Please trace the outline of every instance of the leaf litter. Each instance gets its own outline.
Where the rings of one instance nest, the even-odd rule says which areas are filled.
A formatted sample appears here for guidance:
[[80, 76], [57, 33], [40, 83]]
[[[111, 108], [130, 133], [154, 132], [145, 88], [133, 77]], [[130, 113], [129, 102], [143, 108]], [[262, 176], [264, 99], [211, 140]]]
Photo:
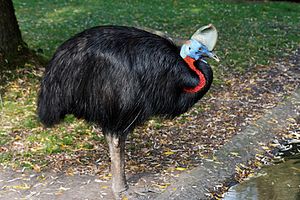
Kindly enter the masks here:
[[[230, 73], [223, 77], [222, 83], [215, 85], [207, 95], [188, 112], [172, 120], [166, 120], [154, 118], [130, 134], [126, 143], [126, 173], [134, 179], [140, 174], [144, 174], [144, 178], [139, 178], [129, 184], [147, 184], [159, 191], [165, 190], [170, 184], [172, 178], [187, 170], [191, 169], [201, 164], [201, 159], [212, 159], [212, 155], [216, 150], [249, 124], [254, 122], [270, 109], [277, 105], [299, 87], [300, 80], [299, 76], [300, 72], [299, 63], [299, 51], [296, 51], [292, 57], [286, 57], [265, 66], [257, 65], [243, 74]], [[38, 89], [38, 82], [43, 70], [34, 66], [29, 66], [25, 69], [18, 69], [17, 73], [21, 75], [12, 82], [5, 86], [5, 95], [3, 99], [3, 107], [0, 111], [1, 115], [0, 121], [1, 125], [0, 137], [9, 138], [6, 143], [2, 144], [0, 149], [2, 165], [17, 169], [21, 167], [32, 169], [37, 172], [51, 170], [55, 172], [63, 172], [70, 176], [77, 174], [87, 174], [98, 175], [98, 181], [103, 182], [108, 181], [112, 178], [109, 169], [110, 163], [108, 149], [101, 131], [93, 125], [89, 125], [81, 120], [76, 120], [71, 117], [66, 122], [52, 129], [43, 128], [37, 121], [35, 114], [35, 100]], [[238, 176], [235, 180], [241, 180], [253, 173], [248, 167], [240, 165], [236, 169]], [[298, 126], [300, 119], [289, 119], [294, 126]], [[28, 189], [27, 185], [21, 185], [20, 188], [9, 188], [12, 189]], [[267, 152], [273, 146], [266, 144], [264, 148]], [[263, 158], [258, 155], [256, 162], [261, 163]], [[231, 152], [232, 156], [240, 156], [235, 152]], [[294, 137], [295, 133], [290, 130], [290, 135]], [[15, 109], [10, 110], [6, 108], [11, 106]], [[63, 188], [57, 192], [64, 192]]]

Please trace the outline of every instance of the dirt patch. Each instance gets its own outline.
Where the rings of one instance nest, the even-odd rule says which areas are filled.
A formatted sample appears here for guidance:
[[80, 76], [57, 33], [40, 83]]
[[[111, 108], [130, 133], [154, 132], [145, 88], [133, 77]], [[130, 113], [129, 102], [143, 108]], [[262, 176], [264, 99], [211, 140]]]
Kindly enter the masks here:
[[[236, 135], [242, 131], [247, 129], [248, 125], [260, 119], [266, 112], [280, 104], [299, 87], [300, 79], [300, 71], [299, 62], [300, 52], [296, 51], [291, 57], [279, 60], [268, 66], [257, 66], [243, 75], [233, 74], [225, 78], [224, 83], [214, 87], [210, 93], [204, 98], [189, 112], [173, 120], [151, 120], [143, 126], [138, 128], [128, 138], [126, 148], [126, 158], [127, 162], [126, 171], [131, 187], [129, 194], [132, 198], [147, 199], [152, 199], [167, 189], [175, 191], [179, 188], [171, 186], [182, 172], [191, 170], [196, 167], [200, 167], [207, 163], [224, 144], [229, 144]], [[95, 141], [92, 149], [85, 149], [71, 153], [61, 153], [50, 155], [45, 159], [49, 160], [47, 167], [43, 169], [44, 173], [20, 172], [3, 170], [0, 176], [0, 199], [24, 198], [37, 199], [77, 199], [111, 199], [108, 149], [105, 144]], [[15, 147], [9, 146], [2, 146], [5, 151]], [[206, 169], [214, 168], [214, 165], [206, 164]], [[221, 172], [216, 170], [207, 173], [217, 174]], [[40, 182], [39, 176], [46, 177], [44, 181]], [[206, 188], [205, 184], [201, 188]]]

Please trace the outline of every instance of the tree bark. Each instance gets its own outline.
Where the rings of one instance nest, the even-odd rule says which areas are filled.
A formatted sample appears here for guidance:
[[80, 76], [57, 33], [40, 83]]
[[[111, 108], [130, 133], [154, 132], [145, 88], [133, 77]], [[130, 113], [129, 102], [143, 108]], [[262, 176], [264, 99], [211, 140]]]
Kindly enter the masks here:
[[27, 45], [23, 42], [20, 29], [19, 28], [14, 9], [12, 0], [0, 0], [0, 63], [6, 61], [6, 62], [12, 60], [18, 55], [23, 52]]

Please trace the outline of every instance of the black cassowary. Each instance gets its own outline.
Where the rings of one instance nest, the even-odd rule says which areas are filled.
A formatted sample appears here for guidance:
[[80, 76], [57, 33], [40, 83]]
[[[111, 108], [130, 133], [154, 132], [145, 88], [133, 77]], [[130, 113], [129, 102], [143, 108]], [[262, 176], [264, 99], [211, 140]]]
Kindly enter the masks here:
[[177, 46], [170, 40], [148, 32], [134, 28], [118, 26], [104, 26], [91, 28], [76, 35], [62, 44], [57, 50], [47, 67], [42, 81], [38, 101], [38, 115], [42, 123], [47, 126], [51, 126], [60, 122], [66, 114], [73, 114], [78, 118], [82, 118], [89, 122], [95, 123], [101, 127], [108, 143], [110, 152], [112, 177], [112, 190], [117, 194], [127, 189], [125, 174], [124, 152], [126, 136], [137, 126], [153, 116], [172, 118], [185, 112], [197, 102], [208, 90], [212, 82], [213, 75], [210, 66], [202, 59], [206, 56], [217, 58], [211, 51], [215, 45], [217, 36], [216, 30], [211, 24], [197, 31], [181, 48]]

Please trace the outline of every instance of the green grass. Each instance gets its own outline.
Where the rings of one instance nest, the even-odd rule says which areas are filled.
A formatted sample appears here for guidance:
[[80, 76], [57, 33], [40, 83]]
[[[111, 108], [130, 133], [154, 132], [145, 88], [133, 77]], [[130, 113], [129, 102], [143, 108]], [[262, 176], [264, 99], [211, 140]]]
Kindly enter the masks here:
[[166, 31], [170, 34], [175, 36], [187, 38], [199, 27], [209, 23], [213, 23], [219, 31], [219, 39], [216, 51], [222, 59], [221, 65], [223, 68], [242, 71], [255, 64], [267, 64], [272, 57], [284, 55], [297, 47], [300, 41], [300, 4], [282, 3], [277, 2], [261, 3], [255, 3], [247, 2], [241, 3], [226, 1], [191, 0], [181, 1], [139, 0], [119, 1], [77, 0], [63, 1], [59, 0], [51, 1], [44, 0], [38, 1], [29, 1], [14, 0], [17, 16], [25, 39], [31, 48], [36, 49], [42, 49], [47, 57], [51, 56], [56, 48], [65, 40], [76, 33], [90, 27], [110, 24], [146, 27]]
[[[171, 35], [179, 37], [187, 38], [199, 27], [212, 22], [219, 31], [219, 39], [216, 50], [222, 60], [220, 64], [213, 63], [218, 78], [214, 83], [222, 83], [221, 75], [234, 71], [242, 73], [254, 64], [266, 64], [277, 56], [284, 56], [299, 46], [300, 38], [300, 4], [280, 3], [241, 3], [226, 1], [191, 0], [181, 1], [166, 1], [150, 0], [123, 1], [73, 0], [68, 1], [56, 0], [52, 1], [14, 0], [15, 7], [17, 16], [24, 39], [33, 50], [42, 49], [46, 57], [50, 58], [58, 46], [64, 41], [76, 33], [93, 26], [109, 24], [148, 27], [154, 29], [166, 31]], [[47, 165], [46, 155], [57, 154], [61, 152], [71, 153], [78, 150], [87, 149], [93, 149], [95, 144], [104, 143], [104, 137], [94, 132], [91, 126], [68, 115], [63, 123], [52, 129], [44, 129], [36, 118], [36, 100], [38, 85], [42, 72], [35, 69], [34, 64], [27, 63], [24, 68], [10, 73], [14, 80], [5, 86], [6, 92], [0, 107], [0, 163], [8, 163], [13, 160], [17, 166], [33, 167], [37, 164], [43, 166]], [[154, 120], [153, 127], [159, 128], [162, 126], [160, 120]], [[180, 120], [186, 120], [184, 116]]]
[[[63, 123], [62, 124], [51, 129], [45, 128], [38, 122], [36, 114], [36, 100], [39, 83], [42, 72], [36, 69], [34, 64], [27, 63], [25, 67], [18, 69], [11, 74], [13, 80], [5, 86], [5, 94], [3, 97], [3, 104], [0, 110], [0, 163], [7, 163], [18, 166], [27, 167], [31, 167], [36, 165], [45, 166], [47, 165], [47, 160], [45, 160], [45, 156], [62, 152], [73, 152], [82, 149], [92, 149], [94, 145], [93, 142], [104, 141], [103, 137], [92, 131], [92, 127], [82, 121], [77, 120], [71, 115], [67, 115]], [[11, 160], [15, 163], [10, 163]]]

